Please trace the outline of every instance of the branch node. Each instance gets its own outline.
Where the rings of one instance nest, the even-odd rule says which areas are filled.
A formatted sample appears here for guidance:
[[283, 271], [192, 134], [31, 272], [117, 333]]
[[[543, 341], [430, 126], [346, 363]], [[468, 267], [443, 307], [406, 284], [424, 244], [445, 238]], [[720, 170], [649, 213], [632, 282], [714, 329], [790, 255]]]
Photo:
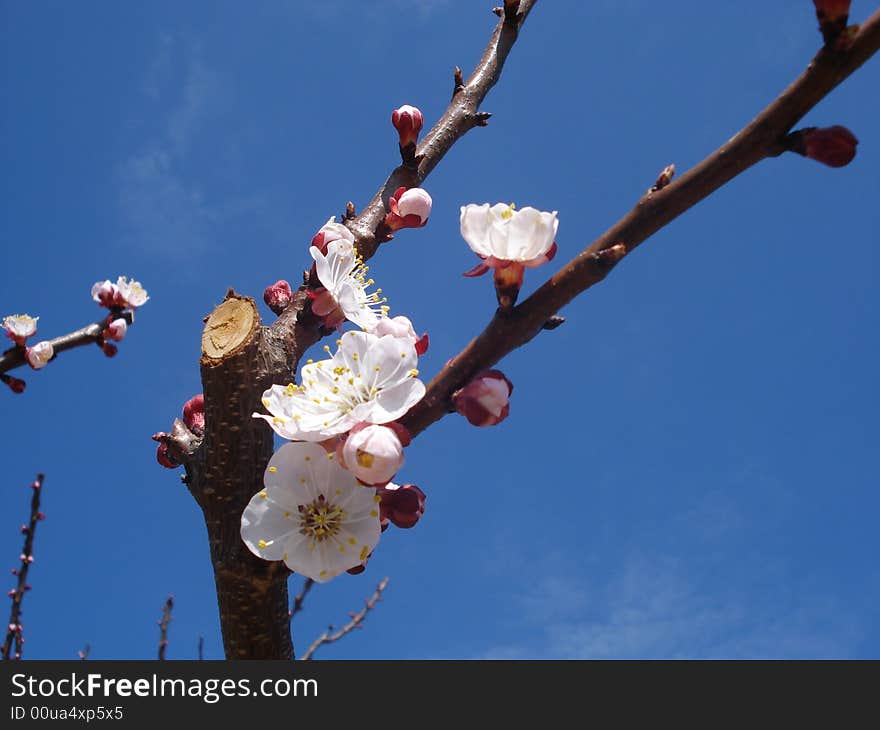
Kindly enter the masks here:
[[670, 184], [675, 174], [676, 168], [674, 164], [668, 165], [661, 171], [656, 180], [647, 193], [650, 194], [661, 190]]
[[492, 117], [492, 113], [488, 112], [478, 111], [474, 116], [475, 123], [474, 121], [475, 126], [484, 127], [488, 125], [488, 120]]
[[459, 92], [463, 90], [464, 86], [464, 82], [462, 72], [462, 70], [459, 66], [455, 66], [454, 73], [454, 86], [452, 94], [453, 100]]
[[557, 315], [552, 315], [544, 324], [542, 329], [550, 331], [557, 329], [559, 327], [566, 321], [565, 318]]
[[520, 0], [505, 0], [503, 10], [504, 25], [511, 28], [518, 30], [519, 21], [520, 19], [519, 12]]

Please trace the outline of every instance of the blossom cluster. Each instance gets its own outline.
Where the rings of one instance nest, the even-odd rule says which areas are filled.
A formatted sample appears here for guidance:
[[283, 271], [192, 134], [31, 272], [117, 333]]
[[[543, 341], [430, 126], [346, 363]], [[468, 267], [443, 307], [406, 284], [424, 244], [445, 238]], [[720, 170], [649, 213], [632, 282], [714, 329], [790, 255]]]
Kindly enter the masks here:
[[[97, 282], [91, 288], [92, 298], [102, 306], [108, 308], [110, 312], [105, 321], [98, 343], [105, 355], [111, 357], [116, 354], [117, 349], [113, 342], [121, 341], [125, 336], [131, 315], [123, 315], [123, 310], [128, 309], [132, 310], [144, 304], [149, 298], [146, 291], [139, 282], [120, 276], [115, 283], [109, 281]], [[33, 317], [28, 314], [13, 314], [3, 318], [0, 324], [6, 335], [23, 353], [25, 361], [34, 370], [40, 370], [56, 357], [55, 346], [52, 341], [44, 340], [29, 346], [26, 341], [36, 334], [39, 317]], [[22, 393], [25, 388], [25, 382], [4, 373], [0, 379], [16, 393]]]
[[[413, 527], [425, 511], [425, 494], [417, 485], [394, 483], [411, 436], [400, 421], [425, 395], [426, 387], [418, 377], [418, 360], [428, 347], [428, 335], [418, 336], [409, 318], [389, 315], [390, 307], [358, 252], [354, 230], [332, 217], [313, 236], [308, 250], [314, 262], [305, 291], [312, 312], [326, 332], [340, 331], [335, 351], [325, 345], [326, 358], [303, 365], [299, 383], [274, 384], [262, 394], [263, 412], [253, 413], [288, 442], [274, 453], [265, 471], [264, 488], [251, 498], [241, 517], [241, 537], [249, 549], [264, 560], [281, 560], [294, 571], [322, 583], [344, 572], [362, 572], [382, 533], [391, 524], [401, 528]], [[498, 301], [502, 309], [514, 306], [526, 270], [550, 261], [556, 252], [557, 213], [489, 203], [461, 207], [461, 235], [482, 260], [467, 276], [476, 276], [493, 270]], [[477, 427], [494, 426], [508, 417], [512, 382], [498, 370], [483, 370], [450, 396], [452, 408]], [[426, 225], [433, 204], [426, 190], [400, 187], [388, 198], [384, 232]], [[418, 109], [405, 105], [392, 114], [405, 164], [417, 161], [416, 148], [423, 117]], [[279, 315], [294, 301], [290, 284], [281, 279], [264, 291], [264, 301]], [[343, 332], [345, 322], [360, 328]]]
[[[411, 440], [405, 427], [398, 422], [425, 395], [425, 386], [419, 378], [418, 359], [428, 349], [428, 335], [419, 336], [407, 316], [391, 317], [387, 299], [369, 276], [369, 268], [359, 255], [353, 230], [331, 217], [312, 238], [308, 251], [314, 262], [306, 291], [312, 314], [319, 319], [325, 331], [339, 330], [335, 352], [325, 345], [326, 358], [303, 365], [299, 384], [275, 384], [263, 393], [262, 403], [268, 413], [254, 413], [287, 442], [272, 456], [264, 476], [264, 488], [252, 498], [241, 516], [241, 538], [252, 552], [265, 560], [283, 560], [290, 569], [322, 583], [344, 572], [360, 573], [378, 543], [380, 534], [391, 524], [405, 529], [415, 526], [425, 509], [425, 494], [416, 485], [391, 482], [404, 464], [404, 450]], [[419, 188], [400, 188], [390, 198], [384, 224], [391, 231], [426, 225], [431, 207], [430, 194]], [[414, 148], [422, 115], [413, 108], [404, 109], [393, 121], [401, 130], [401, 145]], [[263, 292], [267, 306], [280, 315], [294, 296], [287, 282], [281, 279]], [[360, 330], [341, 331], [348, 321]]]

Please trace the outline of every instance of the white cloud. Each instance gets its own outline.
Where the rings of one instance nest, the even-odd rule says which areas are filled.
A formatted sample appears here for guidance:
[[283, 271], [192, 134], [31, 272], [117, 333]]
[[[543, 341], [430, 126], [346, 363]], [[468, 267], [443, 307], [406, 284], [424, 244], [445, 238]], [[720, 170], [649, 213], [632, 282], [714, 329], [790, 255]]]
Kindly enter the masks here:
[[204, 250], [221, 217], [221, 207], [211, 201], [191, 159], [191, 145], [203, 131], [211, 109], [219, 103], [224, 93], [219, 77], [206, 66], [202, 43], [189, 41], [164, 33], [159, 39], [154, 59], [145, 75], [144, 94], [157, 105], [156, 118], [161, 120], [119, 167], [119, 203], [127, 243], [132, 246], [177, 257], [186, 257]]
[[708, 575], [692, 571], [692, 567], [676, 557], [632, 555], [621, 563], [613, 578], [597, 585], [553, 574], [532, 584], [532, 588], [518, 598], [520, 617], [528, 627], [516, 633], [530, 638], [520, 644], [495, 645], [482, 653], [480, 658], [628, 659], [643, 658], [803, 658], [845, 657], [851, 654], [862, 634], [859, 620], [838, 601], [811, 588], [762, 596], [755, 591], [739, 590], [733, 586], [719, 590]]

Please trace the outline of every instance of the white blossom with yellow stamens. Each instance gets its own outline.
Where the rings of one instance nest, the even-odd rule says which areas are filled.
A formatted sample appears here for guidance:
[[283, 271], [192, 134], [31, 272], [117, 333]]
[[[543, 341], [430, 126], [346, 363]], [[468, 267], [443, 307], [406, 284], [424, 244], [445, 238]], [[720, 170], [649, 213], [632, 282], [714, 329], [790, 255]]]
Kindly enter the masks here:
[[370, 294], [366, 290], [375, 283], [372, 279], [367, 279], [368, 268], [358, 255], [351, 241], [339, 239], [328, 243], [326, 255], [316, 246], [310, 247], [310, 253], [316, 264], [316, 273], [322, 285], [330, 294], [347, 319], [365, 330], [371, 330], [382, 317], [386, 316], [389, 309], [385, 304], [387, 299], [381, 296], [381, 288]]
[[417, 377], [418, 356], [411, 339], [387, 335], [380, 337], [371, 333], [351, 331], [344, 334], [338, 342], [338, 350], [330, 359], [308, 363], [302, 367], [302, 384], [276, 385], [264, 392], [262, 402], [271, 415], [255, 413], [256, 417], [264, 418], [279, 435], [286, 439], [318, 442], [348, 431], [357, 423], [384, 424], [400, 418], [425, 395], [425, 386]]
[[378, 543], [381, 531], [378, 499], [375, 490], [359, 485], [355, 476], [338, 465], [334, 456], [315, 443], [300, 443], [285, 444], [272, 456], [264, 476], [264, 488], [251, 499], [241, 517], [241, 536], [248, 548], [260, 558], [272, 561], [283, 560], [289, 568], [318, 582], [325, 582], [350, 569], [362, 565]]

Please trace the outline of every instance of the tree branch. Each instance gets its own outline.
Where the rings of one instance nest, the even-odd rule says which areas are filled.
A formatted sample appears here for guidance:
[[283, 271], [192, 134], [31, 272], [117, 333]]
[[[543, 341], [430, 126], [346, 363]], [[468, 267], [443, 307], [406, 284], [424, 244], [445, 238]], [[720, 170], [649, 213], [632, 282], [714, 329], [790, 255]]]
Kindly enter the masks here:
[[680, 178], [644, 195], [632, 210], [591, 244], [528, 298], [508, 312], [497, 312], [486, 328], [443, 368], [427, 387], [426, 396], [401, 420], [414, 437], [451, 410], [450, 398], [453, 392], [467, 384], [478, 371], [492, 367], [512, 351], [533, 339], [555, 313], [578, 295], [604, 278], [622, 257], [660, 229], [735, 177], [767, 157], [779, 156], [785, 149], [783, 138], [805, 114], [880, 49], [880, 13], [878, 9], [861, 27], [848, 49], [838, 50], [823, 48], [799, 78], [740, 132]]
[[162, 617], [158, 622], [160, 630], [160, 638], [158, 646], [158, 659], [163, 660], [167, 659], [165, 655], [168, 644], [168, 629], [172, 618], [173, 600], [173, 596], [169, 596], [166, 601], [163, 607]]
[[[273, 432], [263, 421], [250, 417], [261, 408], [260, 397], [271, 384], [293, 381], [301, 355], [326, 334], [318, 318], [311, 314], [305, 285], [295, 292], [291, 302], [271, 326], [262, 326], [254, 301], [230, 291], [208, 319], [202, 338], [201, 372], [205, 402], [205, 436], [194, 450], [180, 449], [188, 486], [204, 512], [211, 550], [226, 657], [230, 659], [265, 659], [294, 658], [288, 611], [287, 580], [290, 572], [282, 562], [265, 562], [251, 554], [240, 538], [240, 516], [250, 498], [257, 491], [274, 448]], [[387, 198], [398, 187], [419, 185], [453, 145], [466, 131], [485, 122], [486, 117], [477, 108], [496, 81], [525, 19], [537, 0], [520, 0], [515, 22], [500, 20], [474, 73], [456, 92], [446, 112], [424, 138], [417, 150], [416, 167], [397, 167], [359, 217], [345, 216], [364, 259], [371, 257], [381, 241], [390, 238], [384, 226]]]
[[295, 597], [294, 602], [289, 612], [291, 620], [296, 614], [302, 610], [303, 605], [305, 598], [316, 582], [310, 578], [306, 578], [300, 593]]
[[337, 641], [355, 629], [361, 628], [367, 615], [382, 598], [382, 594], [390, 579], [386, 577], [378, 584], [374, 593], [365, 603], [364, 607], [360, 612], [351, 614], [351, 620], [337, 632], [333, 633], [333, 626], [318, 637], [300, 659], [309, 661], [320, 646]]
[[5, 660], [12, 658], [21, 659], [23, 644], [21, 617], [21, 606], [24, 595], [30, 588], [27, 582], [29, 568], [33, 561], [33, 544], [37, 523], [45, 518], [40, 509], [41, 494], [44, 476], [41, 472], [31, 485], [32, 495], [29, 522], [22, 526], [22, 533], [26, 536], [20, 557], [21, 567], [12, 571], [18, 578], [16, 588], [9, 593], [12, 602], [5, 640], [0, 651], [0, 657]]
[[[422, 183], [459, 138], [477, 126], [485, 126], [488, 116], [478, 113], [480, 104], [499, 79], [505, 62], [527, 17], [538, 0], [519, 0], [515, 16], [500, 20], [479, 62], [470, 77], [463, 84], [460, 69], [456, 67], [454, 93], [447, 110], [423, 138], [416, 151], [417, 168], [402, 165], [396, 168], [360, 215], [348, 224], [355, 236], [359, 252], [365, 261], [374, 255], [380, 243], [387, 239], [388, 231], [383, 227], [388, 199], [398, 187], [417, 187]], [[518, 3], [509, 3], [512, 7]]]
[[[83, 346], [94, 344], [102, 345], [104, 341], [102, 333], [107, 326], [109, 319], [124, 319], [128, 325], [132, 324], [135, 314], [130, 310], [125, 310], [111, 315], [68, 334], [63, 335], [48, 341], [52, 346], [54, 351], [53, 361], [60, 352]], [[17, 346], [8, 349], [0, 355], [0, 374], [26, 364], [24, 347]]]

